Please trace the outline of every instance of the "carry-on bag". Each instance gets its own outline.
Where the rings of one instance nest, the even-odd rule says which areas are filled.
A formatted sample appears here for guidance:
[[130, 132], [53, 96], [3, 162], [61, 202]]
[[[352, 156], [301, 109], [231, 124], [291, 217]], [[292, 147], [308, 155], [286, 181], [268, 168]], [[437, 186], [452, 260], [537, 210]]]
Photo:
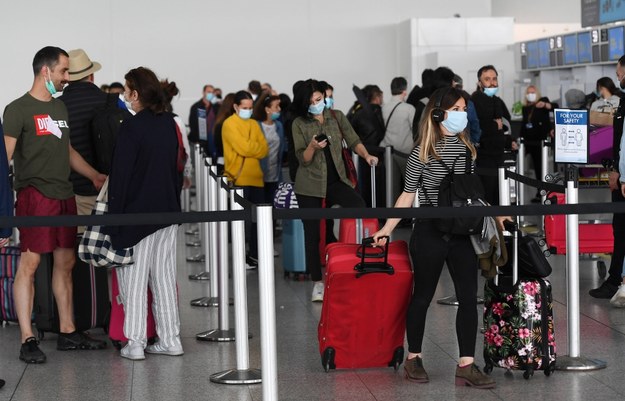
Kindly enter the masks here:
[[[363, 219], [340, 219], [339, 236], [338, 241], [343, 243], [360, 244], [363, 238], [369, 237], [379, 230], [379, 223], [377, 218], [367, 218]], [[376, 208], [376, 193], [375, 170], [375, 166], [371, 166], [371, 186], [372, 208]]]
[[552, 294], [550, 282], [543, 278], [526, 278], [518, 275], [518, 245], [519, 231], [515, 224], [512, 234], [512, 276], [497, 276], [486, 281], [484, 293], [484, 348], [483, 352], [485, 364], [484, 372], [489, 373], [496, 367], [525, 371], [522, 376], [528, 380], [536, 370], [543, 370], [547, 377], [555, 370], [556, 350], [552, 306]]
[[[107, 269], [97, 268], [76, 258], [75, 266], [72, 271], [74, 319], [76, 330], [83, 331], [95, 328], [101, 328], [106, 332], [108, 326], [110, 314], [110, 307]], [[34, 319], [40, 340], [44, 336], [44, 332], [59, 333], [59, 320], [58, 311], [52, 289], [53, 259], [52, 253], [41, 254], [40, 263], [35, 275]]]
[[360, 368], [393, 366], [396, 370], [403, 361], [406, 315], [411, 296], [413, 285], [412, 273], [407, 244], [403, 241], [394, 241], [382, 248], [371, 246], [372, 238], [364, 240], [364, 245], [355, 244], [335, 243], [328, 246], [324, 298], [318, 330], [319, 348], [323, 366], [326, 371], [337, 368]]
[[18, 320], [13, 299], [13, 284], [21, 253], [19, 247], [8, 246], [6, 247], [0, 248], [0, 319], [3, 324], [10, 322], [15, 322]]
[[[109, 337], [114, 347], [119, 350], [124, 343], [128, 341], [124, 334], [123, 328], [125, 315], [124, 310], [124, 303], [119, 292], [119, 287], [116, 269], [111, 269], [111, 307], [110, 322], [108, 330]], [[157, 336], [156, 331], [156, 326], [152, 309], [152, 294], [150, 289], [148, 287], [148, 298], [147, 303], [148, 307], [147, 316], [147, 327], [146, 334], [149, 344], [153, 344]]]
[[282, 221], [282, 263], [285, 277], [289, 277], [292, 273], [296, 279], [301, 279], [305, 278], [306, 272], [306, 262], [305, 243], [304, 230], [302, 220], [298, 219], [286, 219]]

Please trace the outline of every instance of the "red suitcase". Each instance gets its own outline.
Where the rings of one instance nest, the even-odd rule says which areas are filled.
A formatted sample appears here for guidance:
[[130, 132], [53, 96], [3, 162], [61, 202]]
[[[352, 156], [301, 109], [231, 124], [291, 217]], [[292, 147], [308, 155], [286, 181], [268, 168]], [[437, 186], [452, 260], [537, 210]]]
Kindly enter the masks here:
[[[124, 307], [120, 296], [117, 275], [115, 269], [111, 269], [111, 276], [112, 281], [111, 288], [111, 297], [112, 297], [109, 329], [108, 334], [112, 343], [117, 349], [121, 349], [122, 343], [128, 340], [125, 336], [123, 330], [125, 313], [124, 312]], [[147, 330], [146, 329], [148, 343], [153, 344], [157, 336], [155, 322], [151, 306], [152, 304], [152, 293], [148, 287], [148, 301]]]
[[[579, 252], [584, 254], [601, 253], [613, 253], [614, 240], [612, 224], [606, 223], [599, 223], [595, 224], [581, 223], [579, 226]], [[546, 215], [544, 219], [545, 241], [550, 252], [554, 254], [566, 254], [566, 215]], [[560, 193], [550, 193], [547, 198], [553, 203], [560, 204], [565, 204], [565, 195]]]
[[[413, 284], [411, 265], [406, 241], [394, 241], [387, 246], [386, 256], [379, 257], [382, 248], [366, 248], [367, 259], [362, 254], [362, 246], [357, 244], [333, 243], [327, 247], [327, 261], [324, 298], [318, 332], [319, 348], [324, 369], [382, 367], [393, 366], [396, 370], [403, 361], [406, 315], [412, 292]], [[377, 257], [370, 257], [372, 253], [378, 253]], [[358, 270], [364, 265], [364, 270]]]

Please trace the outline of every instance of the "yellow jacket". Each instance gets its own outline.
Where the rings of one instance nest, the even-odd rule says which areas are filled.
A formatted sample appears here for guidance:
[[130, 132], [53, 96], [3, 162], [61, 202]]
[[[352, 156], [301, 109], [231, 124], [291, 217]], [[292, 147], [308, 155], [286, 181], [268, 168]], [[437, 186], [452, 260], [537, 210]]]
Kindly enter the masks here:
[[258, 123], [254, 119], [243, 120], [236, 114], [234, 114], [224, 121], [222, 129], [222, 135], [225, 173], [228, 177], [229, 181], [234, 181], [235, 186], [247, 186], [264, 187], [263, 173], [260, 164], [260, 159], [264, 158], [268, 153], [268, 145]]

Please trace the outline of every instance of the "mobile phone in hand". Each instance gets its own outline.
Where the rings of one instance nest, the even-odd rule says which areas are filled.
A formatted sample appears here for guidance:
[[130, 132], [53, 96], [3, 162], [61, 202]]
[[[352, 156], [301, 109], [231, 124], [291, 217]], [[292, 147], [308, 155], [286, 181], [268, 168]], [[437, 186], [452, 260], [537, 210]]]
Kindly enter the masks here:
[[325, 140], [328, 140], [328, 138], [326, 134], [321, 134], [314, 137], [317, 142], [321, 142]]

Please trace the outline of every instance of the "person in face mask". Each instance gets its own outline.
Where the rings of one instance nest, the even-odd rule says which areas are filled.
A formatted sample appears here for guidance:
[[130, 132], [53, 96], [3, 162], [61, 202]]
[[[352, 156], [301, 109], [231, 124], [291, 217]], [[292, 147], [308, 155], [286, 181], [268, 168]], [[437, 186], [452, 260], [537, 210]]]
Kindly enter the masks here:
[[[480, 68], [477, 73], [478, 81], [476, 90], [470, 97], [475, 106], [481, 131], [480, 144], [478, 151], [477, 166], [485, 168], [496, 168], [503, 162], [504, 152], [508, 149], [516, 149], [516, 143], [512, 139], [510, 135], [506, 135], [503, 119], [510, 121], [510, 114], [505, 104], [497, 95], [499, 91], [498, 74], [494, 66], [487, 65]], [[496, 176], [480, 175], [484, 186], [486, 200], [493, 205], [499, 205], [498, 181]]]
[[[296, 85], [292, 108], [296, 117], [292, 124], [292, 135], [295, 155], [299, 163], [295, 179], [295, 190], [300, 208], [320, 208], [324, 197], [328, 208], [335, 204], [345, 207], [365, 207], [365, 202], [354, 188], [347, 175], [342, 155], [342, 139], [348, 147], [366, 161], [368, 165], [378, 164], [377, 157], [370, 155], [362, 143], [345, 116], [340, 110], [326, 110], [324, 98], [326, 86], [316, 80], [311, 79]], [[311, 301], [322, 302], [324, 293], [321, 270], [319, 249], [320, 235], [319, 220], [304, 220], [306, 266], [314, 283]]]
[[[253, 102], [251, 94], [246, 91], [240, 91], [235, 94], [233, 107], [234, 113], [224, 121], [222, 129], [222, 138], [224, 158], [224, 173], [235, 186], [243, 188], [245, 198], [255, 204], [263, 203], [265, 198], [264, 191], [264, 176], [260, 161], [268, 155], [269, 149], [267, 142], [257, 121], [251, 118], [253, 113]], [[249, 245], [249, 253], [247, 257], [247, 263], [250, 268], [256, 267], [258, 258], [256, 227], [255, 223], [246, 225], [246, 238]]]
[[[542, 181], [545, 177], [541, 177], [542, 165], [541, 151], [542, 141], [547, 139], [553, 129], [549, 114], [557, 105], [552, 104], [547, 97], [541, 97], [539, 90], [533, 85], [526, 87], [525, 96], [522, 102], [523, 104], [522, 115], [523, 117], [520, 135], [524, 140], [526, 152], [530, 155], [534, 168], [536, 179]], [[532, 202], [536, 203], [540, 202], [540, 194], [537, 192]]]
[[274, 194], [279, 182], [282, 182], [282, 159], [287, 146], [284, 134], [284, 129], [282, 124], [279, 120], [281, 113], [281, 104], [280, 97], [275, 95], [271, 95], [271, 92], [263, 92], [254, 108], [253, 118], [257, 121], [266, 139], [269, 149], [267, 157], [261, 159], [261, 167], [263, 171], [264, 185], [264, 203], [273, 203]]
[[591, 105], [590, 111], [599, 111], [612, 114], [614, 110], [618, 107], [621, 98], [619, 89], [615, 85], [613, 80], [609, 77], [601, 77], [596, 84], [596, 93], [597, 99]]
[[[427, 311], [436, 290], [443, 265], [447, 265], [454, 282], [463, 284], [456, 286], [456, 294], [459, 304], [456, 319], [456, 332], [460, 356], [456, 370], [456, 383], [481, 388], [495, 388], [494, 380], [480, 371], [474, 363], [478, 318], [475, 311], [477, 306], [477, 265], [474, 248], [468, 235], [445, 236], [438, 229], [434, 219], [421, 219], [414, 224], [410, 242], [410, 249], [414, 275], [414, 290], [407, 317], [408, 356], [404, 364], [405, 374], [409, 380], [423, 384], [430, 380], [424, 366], [422, 351]], [[395, 204], [396, 209], [412, 207], [418, 190], [419, 206], [436, 207], [439, 189], [443, 178], [449, 174], [447, 166], [452, 166], [455, 174], [466, 174], [465, 163], [455, 163], [458, 159], [463, 160], [470, 155], [471, 161], [475, 160], [477, 153], [469, 138], [467, 111], [468, 97], [460, 90], [450, 87], [438, 89], [432, 94], [424, 111], [417, 144], [410, 153], [406, 168], [404, 189]], [[381, 237], [390, 235], [399, 222], [400, 218], [389, 218], [380, 231], [373, 234], [376, 244], [382, 246], [387, 240]], [[508, 218], [497, 218], [500, 225], [502, 220]], [[475, 170], [472, 161], [470, 170]]]
[[[200, 143], [207, 153], [216, 159], [217, 155], [216, 146], [214, 142], [214, 126], [217, 114], [219, 113], [220, 103], [219, 93], [215, 94], [216, 90], [213, 85], [208, 84], [203, 87], [202, 98], [200, 99], [191, 106], [189, 114], [189, 132], [188, 136], [189, 142], [193, 144]], [[200, 124], [205, 125], [206, 129], [200, 130]]]

